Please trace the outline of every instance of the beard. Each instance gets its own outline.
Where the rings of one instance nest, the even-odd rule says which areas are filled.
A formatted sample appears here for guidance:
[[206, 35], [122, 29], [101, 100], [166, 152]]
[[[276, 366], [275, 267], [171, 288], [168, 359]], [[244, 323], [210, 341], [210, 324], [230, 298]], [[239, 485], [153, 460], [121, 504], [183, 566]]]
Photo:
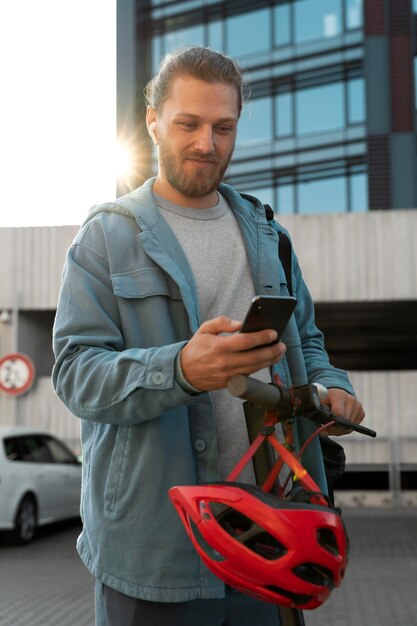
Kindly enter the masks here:
[[[224, 175], [231, 160], [233, 152], [233, 148], [224, 160], [219, 159], [216, 154], [211, 153], [207, 154], [200, 152], [191, 152], [185, 155], [177, 156], [173, 153], [165, 143], [160, 141], [159, 144], [159, 161], [160, 167], [164, 173], [170, 185], [186, 197], [197, 198], [207, 196], [217, 189]], [[208, 164], [201, 168], [193, 164], [189, 159], [195, 159], [208, 162]]]

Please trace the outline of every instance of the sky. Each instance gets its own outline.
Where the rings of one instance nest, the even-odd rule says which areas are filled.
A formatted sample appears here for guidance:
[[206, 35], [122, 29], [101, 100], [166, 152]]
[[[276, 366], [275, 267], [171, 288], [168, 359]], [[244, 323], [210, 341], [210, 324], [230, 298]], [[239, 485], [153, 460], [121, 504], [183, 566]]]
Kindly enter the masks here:
[[116, 195], [117, 148], [116, 143], [116, 0], [0, 0], [0, 74], [1, 78], [0, 119], [0, 227], [80, 224], [93, 204], [114, 199]]

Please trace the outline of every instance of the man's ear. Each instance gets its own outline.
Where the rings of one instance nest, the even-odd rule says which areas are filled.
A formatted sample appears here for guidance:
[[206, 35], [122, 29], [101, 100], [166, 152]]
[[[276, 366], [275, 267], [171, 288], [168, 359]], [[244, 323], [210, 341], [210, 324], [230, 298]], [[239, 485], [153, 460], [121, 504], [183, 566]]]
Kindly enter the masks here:
[[148, 105], [146, 115], [146, 121], [148, 132], [155, 146], [158, 144], [157, 131], [157, 114], [155, 110], [150, 106]]
[[157, 124], [156, 121], [149, 123], [148, 129], [149, 135], [150, 135], [152, 139], [154, 144], [157, 145], [158, 142], [157, 137], [157, 132], [156, 128]]

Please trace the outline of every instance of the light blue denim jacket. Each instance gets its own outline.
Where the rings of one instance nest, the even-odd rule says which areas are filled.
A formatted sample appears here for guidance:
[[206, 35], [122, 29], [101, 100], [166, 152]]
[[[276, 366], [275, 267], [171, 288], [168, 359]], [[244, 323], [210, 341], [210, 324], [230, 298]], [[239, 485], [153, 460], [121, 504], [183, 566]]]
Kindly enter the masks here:
[[[95, 209], [81, 228], [67, 254], [53, 336], [56, 361], [53, 372], [53, 383], [57, 394], [72, 413], [80, 418], [83, 453], [83, 478], [81, 512], [84, 525], [77, 546], [80, 556], [91, 573], [104, 583], [126, 594], [152, 601], [185, 601], [200, 598], [215, 598], [224, 596], [224, 585], [201, 563], [166, 493], [171, 486], [196, 484], [218, 479], [216, 432], [209, 394], [188, 395], [175, 379], [175, 361], [180, 350], [200, 325], [196, 289], [191, 270], [181, 247], [154, 204], [151, 179], [131, 194]], [[298, 305], [284, 337], [288, 347], [287, 356], [277, 367], [284, 382], [299, 384], [317, 381], [329, 387], [340, 387], [352, 393], [346, 373], [331, 366], [323, 346], [323, 337], [315, 326], [313, 305], [294, 254], [292, 272]], [[244, 237], [256, 294], [287, 294], [285, 276], [278, 259], [278, 225], [268, 225], [262, 204], [250, 197], [242, 197], [229, 186], [221, 185], [220, 190], [230, 203]], [[318, 445], [314, 441], [305, 464], [324, 488], [323, 467]], [[311, 432], [312, 426], [303, 420], [297, 427], [301, 441]]]

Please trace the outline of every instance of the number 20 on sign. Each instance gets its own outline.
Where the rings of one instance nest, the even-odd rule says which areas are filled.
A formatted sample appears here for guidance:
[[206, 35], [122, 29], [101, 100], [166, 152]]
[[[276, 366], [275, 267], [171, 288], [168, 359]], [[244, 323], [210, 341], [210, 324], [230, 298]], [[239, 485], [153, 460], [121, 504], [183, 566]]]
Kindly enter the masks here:
[[6, 355], [0, 358], [0, 390], [14, 396], [19, 396], [29, 391], [33, 384], [35, 377], [35, 369], [32, 361], [26, 354], [15, 352]]

